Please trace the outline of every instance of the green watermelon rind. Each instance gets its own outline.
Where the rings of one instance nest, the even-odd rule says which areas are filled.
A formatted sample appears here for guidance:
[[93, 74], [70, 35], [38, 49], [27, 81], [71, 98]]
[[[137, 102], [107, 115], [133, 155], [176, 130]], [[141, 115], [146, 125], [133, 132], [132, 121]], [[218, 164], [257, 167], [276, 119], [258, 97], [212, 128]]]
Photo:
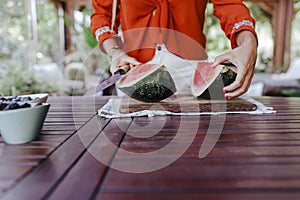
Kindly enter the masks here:
[[164, 65], [163, 65], [158, 68], [150, 73], [146, 76], [144, 76], [138, 81], [134, 81], [134, 82], [131, 86], [127, 84], [123, 85], [119, 83], [117, 85], [118, 89], [120, 90], [130, 97], [140, 101], [147, 102], [158, 102], [169, 97], [175, 93], [176, 91], [176, 87], [174, 82], [170, 74]]
[[[223, 89], [224, 87], [229, 85], [235, 81], [236, 77], [236, 73], [230, 69], [229, 68], [226, 72], [222, 73], [219, 74], [215, 79], [202, 94], [198, 95], [198, 98], [209, 99], [224, 99], [224, 94]], [[210, 95], [211, 94], [213, 95]]]

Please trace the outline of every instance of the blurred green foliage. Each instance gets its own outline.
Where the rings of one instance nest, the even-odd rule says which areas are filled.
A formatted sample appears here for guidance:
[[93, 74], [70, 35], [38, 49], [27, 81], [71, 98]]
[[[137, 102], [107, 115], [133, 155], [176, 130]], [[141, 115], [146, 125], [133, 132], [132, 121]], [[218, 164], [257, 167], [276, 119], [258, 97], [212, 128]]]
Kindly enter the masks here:
[[1, 75], [2, 75], [0, 87], [0, 93], [7, 96], [14, 95], [18, 95], [32, 93], [54, 93], [58, 91], [59, 90], [58, 86], [54, 83], [50, 84], [45, 81], [41, 79], [37, 79], [35, 76], [34, 71], [30, 70], [24, 63], [19, 63], [20, 61], [18, 62], [13, 62], [12, 65], [8, 65], [6, 69]]
[[[0, 26], [0, 60], [2, 64], [9, 60], [16, 59], [21, 60], [27, 62], [28, 53], [28, 39], [29, 35], [28, 24], [27, 5], [28, 1], [22, 0], [1, 0], [0, 13], [0, 17], [1, 21]], [[59, 47], [59, 43], [58, 22], [57, 24], [58, 19], [54, 5], [49, 3], [41, 3], [37, 0], [37, 18], [38, 44], [38, 52], [42, 52], [42, 53], [51, 57], [55, 55]]]
[[[12, 53], [17, 54], [21, 57], [26, 55], [28, 34], [27, 21], [26, 0], [1, 0], [0, 17], [1, 21], [0, 28], [0, 59], [12, 59]], [[59, 47], [58, 18], [56, 10], [53, 4], [48, 1], [44, 1], [36, 0], [38, 25], [38, 51], [50, 57], [55, 57], [55, 55], [58, 51]], [[211, 4], [208, 4], [206, 14], [207, 18], [204, 31], [207, 36], [207, 50], [210, 56], [213, 57], [230, 49], [230, 44], [228, 40], [220, 29], [219, 20], [213, 16], [213, 8]], [[92, 12], [91, 4], [89, 4], [82, 9], [82, 7], [77, 7], [75, 11], [81, 12], [83, 16], [83, 20], [75, 25], [69, 19], [65, 17], [65, 22], [67, 26], [72, 28], [73, 34], [78, 36], [75, 39], [78, 44], [75, 49], [80, 51], [80, 48], [85, 48], [84, 51], [89, 50], [97, 46], [97, 42], [93, 36], [89, 27], [89, 22], [87, 19]], [[246, 3], [257, 22], [257, 29], [258, 33], [262, 29], [270, 28], [271, 20], [271, 16], [256, 5], [252, 3]], [[300, 0], [295, 0], [295, 10], [299, 12]], [[271, 60], [270, 55], [268, 55], [263, 58], [263, 62], [270, 62]], [[272, 30], [268, 30], [268, 34], [272, 37]], [[81, 27], [80, 31], [76, 26], [76, 25]], [[83, 46], [84, 42], [89, 48]], [[84, 37], [79, 37], [78, 35], [82, 35]], [[272, 49], [272, 45], [270, 45], [270, 49]]]
[[[0, 67], [0, 86], [8, 88], [4, 84], [16, 84], [16, 90], [20, 81], [25, 83], [33, 89], [31, 90], [36, 90], [34, 85], [36, 84], [31, 77], [26, 75], [26, 69], [28, 69], [28, 44], [28, 25], [27, 6], [28, 0], [1, 0], [0, 13], [0, 65], [7, 66], [4, 68], [10, 72], [3, 73], [3, 68]], [[108, 65], [108, 61], [104, 59], [102, 54], [93, 50], [97, 48], [97, 41], [93, 36], [89, 27], [89, 17], [92, 12], [91, 4], [84, 7], [80, 7], [76, 8], [76, 12], [81, 14], [82, 20], [73, 22], [65, 16], [65, 24], [71, 29], [75, 46], [74, 51], [80, 54], [74, 54], [74, 57], [82, 56], [78, 60], [86, 63], [89, 67], [91, 72], [95, 72], [100, 63], [104, 63], [105, 67]], [[62, 56], [59, 48], [59, 36], [58, 17], [56, 9], [53, 4], [48, 1], [36, 0], [37, 16], [38, 46], [38, 52], [55, 60], [56, 57]], [[206, 47], [209, 57], [212, 58], [229, 50], [231, 45], [220, 27], [219, 20], [213, 16], [213, 7], [209, 3], [206, 13], [206, 20], [204, 32], [207, 36], [207, 43]], [[263, 34], [272, 39], [271, 16], [260, 8], [255, 4], [246, 2], [257, 23], [256, 29], [259, 34]], [[294, 0], [296, 13], [292, 29], [291, 58], [300, 56], [299, 44], [300, 46], [300, 32], [298, 28], [300, 25], [300, 0]], [[259, 61], [267, 65], [272, 62], [273, 44], [269, 43], [264, 46], [260, 43], [259, 52]], [[7, 77], [3, 80], [5, 76], [15, 77], [10, 81]], [[94, 59], [94, 63], [87, 63]], [[21, 78], [15, 73], [20, 73]], [[102, 59], [100, 62], [96, 59]], [[28, 90], [25, 87], [24, 91]]]

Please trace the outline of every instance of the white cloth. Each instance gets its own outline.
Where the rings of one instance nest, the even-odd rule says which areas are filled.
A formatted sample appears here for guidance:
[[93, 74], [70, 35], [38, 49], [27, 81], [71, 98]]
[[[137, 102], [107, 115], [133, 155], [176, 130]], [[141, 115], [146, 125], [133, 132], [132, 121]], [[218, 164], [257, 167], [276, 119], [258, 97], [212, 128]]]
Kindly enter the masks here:
[[98, 110], [98, 115], [105, 118], [120, 118], [135, 117], [146, 116], [151, 117], [155, 116], [176, 115], [184, 116], [185, 115], [190, 116], [211, 115], [237, 114], [267, 114], [276, 113], [276, 112], [272, 107], [268, 107], [263, 104], [260, 102], [248, 96], [244, 95], [241, 98], [256, 105], [257, 109], [253, 111], [226, 111], [226, 109], [222, 110], [219, 110], [215, 112], [201, 112], [197, 111], [193, 112], [184, 112], [176, 113], [168, 111], [162, 110], [144, 110], [136, 112], [130, 113], [120, 113], [119, 109], [122, 103], [123, 99], [110, 99], [103, 107]]
[[195, 71], [197, 64], [199, 61], [194, 60], [190, 60], [184, 59], [168, 51], [164, 44], [158, 44], [156, 48], [155, 57], [147, 63], [156, 64], [162, 64], [166, 66], [174, 81], [177, 90], [176, 94], [186, 94], [191, 95], [191, 83], [194, 71]]

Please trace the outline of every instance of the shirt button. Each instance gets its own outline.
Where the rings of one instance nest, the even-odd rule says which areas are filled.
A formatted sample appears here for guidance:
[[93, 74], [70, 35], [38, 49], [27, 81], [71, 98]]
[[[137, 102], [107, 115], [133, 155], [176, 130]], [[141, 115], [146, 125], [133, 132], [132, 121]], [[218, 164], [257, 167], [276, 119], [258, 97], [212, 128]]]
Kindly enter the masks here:
[[159, 51], [162, 49], [161, 46], [158, 46], [157, 49]]

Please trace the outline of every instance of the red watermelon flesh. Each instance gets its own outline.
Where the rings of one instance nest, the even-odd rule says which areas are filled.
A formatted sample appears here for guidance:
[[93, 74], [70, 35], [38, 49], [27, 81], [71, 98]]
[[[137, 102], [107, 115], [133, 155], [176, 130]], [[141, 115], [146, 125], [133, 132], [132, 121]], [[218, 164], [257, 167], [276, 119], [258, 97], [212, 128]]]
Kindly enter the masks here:
[[221, 72], [222, 70], [222, 66], [219, 65], [215, 67], [212, 67], [212, 63], [206, 62], [199, 62], [196, 69], [194, 73], [193, 80], [192, 88], [192, 94], [195, 96], [200, 96], [214, 81]]
[[191, 90], [192, 94], [196, 97], [199, 97], [207, 99], [220, 99], [224, 98], [223, 87], [228, 85], [232, 83], [235, 79], [236, 77], [236, 73], [234, 72], [226, 66], [220, 65], [214, 67], [213, 68], [212, 63], [206, 62], [199, 62], [193, 76]]
[[125, 86], [128, 84], [133, 84], [133, 82], [134, 82], [141, 79], [146, 76], [150, 74], [148, 73], [151, 73], [151, 71], [155, 71], [156, 69], [160, 67], [160, 65], [152, 64], [140, 64], [129, 71], [126, 75], [127, 76], [122, 77], [120, 81], [119, 80], [119, 85]]
[[125, 93], [128, 96], [135, 99], [146, 102], [157, 102], [162, 100], [170, 96], [176, 92], [175, 84], [170, 74], [167, 69], [164, 65], [154, 64], [141, 64], [132, 69], [123, 77], [120, 80], [116, 85], [118, 89]]

